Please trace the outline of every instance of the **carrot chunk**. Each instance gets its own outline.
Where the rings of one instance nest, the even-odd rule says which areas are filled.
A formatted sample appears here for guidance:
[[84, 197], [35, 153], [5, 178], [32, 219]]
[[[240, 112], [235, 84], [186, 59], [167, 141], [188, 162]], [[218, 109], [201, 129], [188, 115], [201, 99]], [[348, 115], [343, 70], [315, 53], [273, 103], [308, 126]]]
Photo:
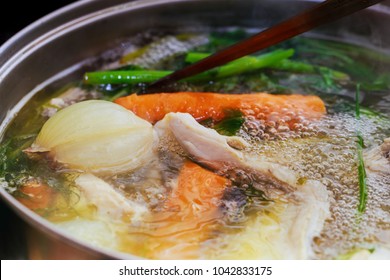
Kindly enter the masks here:
[[202, 167], [191, 161], [186, 161], [181, 170], [178, 179], [177, 188], [173, 192], [170, 198], [166, 202], [166, 207], [175, 209], [180, 212], [180, 216], [186, 216], [187, 219], [195, 219], [204, 218], [208, 216], [213, 216], [217, 206], [218, 202], [222, 197], [224, 190], [229, 183], [229, 180], [210, 171], [205, 169]]
[[140, 117], [152, 123], [159, 121], [168, 113], [175, 112], [189, 113], [199, 121], [210, 119], [217, 121], [222, 120], [226, 115], [227, 110], [239, 110], [246, 116], [250, 116], [267, 121], [276, 121], [284, 118], [289, 125], [299, 122], [303, 119], [317, 119], [324, 115], [326, 111], [323, 101], [318, 96], [307, 96], [295, 94], [289, 95], [275, 95], [264, 93], [236, 94], [207, 93], [193, 92], [181, 92], [179, 93], [162, 93], [147, 95], [138, 95], [134, 94], [124, 97], [119, 98], [114, 102], [132, 111]]
[[164, 204], [165, 211], [160, 212], [156, 214], [154, 223], [155, 229], [146, 242], [154, 249], [148, 253], [148, 257], [160, 259], [167, 259], [175, 258], [188, 259], [201, 258], [199, 249], [202, 241], [207, 239], [218, 226], [218, 220], [223, 216], [219, 208], [219, 203], [223, 195], [225, 188], [229, 186], [230, 180], [213, 173], [188, 160], [183, 166], [178, 177], [176, 186]]
[[16, 199], [30, 209], [33, 210], [43, 209], [49, 207], [52, 202], [53, 198], [55, 195], [55, 191], [47, 185], [36, 180], [31, 180], [19, 188], [20, 196]]

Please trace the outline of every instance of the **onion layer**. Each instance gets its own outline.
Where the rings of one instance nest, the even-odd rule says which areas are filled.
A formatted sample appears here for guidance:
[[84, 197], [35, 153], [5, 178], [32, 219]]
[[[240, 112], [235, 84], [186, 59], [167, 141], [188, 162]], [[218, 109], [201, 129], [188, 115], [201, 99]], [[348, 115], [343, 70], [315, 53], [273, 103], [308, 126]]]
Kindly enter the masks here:
[[130, 111], [112, 102], [95, 100], [77, 103], [59, 111], [45, 123], [31, 148], [32, 152], [49, 152], [56, 161], [65, 164], [71, 168], [80, 169], [91, 172], [118, 173], [136, 169], [152, 159], [153, 155], [153, 147], [155, 139], [155, 133], [150, 123], [138, 117]]

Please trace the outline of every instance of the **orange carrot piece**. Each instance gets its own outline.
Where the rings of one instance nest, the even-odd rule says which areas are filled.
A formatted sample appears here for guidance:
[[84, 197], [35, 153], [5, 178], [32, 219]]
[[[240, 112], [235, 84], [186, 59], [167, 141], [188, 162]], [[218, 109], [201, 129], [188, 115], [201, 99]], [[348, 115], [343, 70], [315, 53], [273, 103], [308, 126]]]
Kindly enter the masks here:
[[43, 209], [49, 207], [56, 192], [50, 187], [36, 180], [32, 180], [20, 187], [19, 191], [21, 192], [21, 196], [16, 199], [31, 210]]
[[163, 259], [170, 258], [190, 259], [199, 258], [200, 251], [199, 248], [201, 242], [208, 238], [210, 234], [217, 226], [217, 221], [222, 217], [222, 213], [218, 209], [220, 200], [226, 187], [230, 184], [229, 180], [203, 168], [188, 160], [183, 166], [178, 177], [177, 185], [165, 203], [165, 211], [157, 213], [155, 217], [155, 222], [156, 228], [147, 241], [148, 246], [153, 248], [147, 255], [151, 258]]
[[195, 219], [204, 218], [207, 216], [212, 216], [216, 209], [218, 201], [222, 198], [223, 193], [225, 189], [229, 184], [229, 180], [210, 171], [205, 169], [202, 167], [191, 161], [186, 161], [181, 170], [178, 179], [177, 187], [173, 192], [171, 196], [167, 201], [165, 205], [169, 208], [173, 208], [179, 211], [181, 216], [185, 216], [188, 218]]
[[119, 98], [114, 102], [132, 111], [140, 117], [152, 123], [159, 121], [169, 112], [176, 112], [189, 113], [196, 119], [200, 121], [211, 118], [215, 121], [221, 121], [225, 116], [226, 110], [239, 110], [246, 116], [253, 116], [258, 119], [263, 119], [266, 121], [277, 121], [283, 118], [290, 125], [302, 121], [302, 119], [317, 119], [324, 115], [326, 111], [323, 101], [318, 96], [307, 96], [295, 94], [291, 95], [275, 95], [264, 93], [238, 94], [204, 93], [198, 92], [182, 92], [178, 93], [162, 93], [146, 95], [138, 95], [134, 94], [124, 97]]

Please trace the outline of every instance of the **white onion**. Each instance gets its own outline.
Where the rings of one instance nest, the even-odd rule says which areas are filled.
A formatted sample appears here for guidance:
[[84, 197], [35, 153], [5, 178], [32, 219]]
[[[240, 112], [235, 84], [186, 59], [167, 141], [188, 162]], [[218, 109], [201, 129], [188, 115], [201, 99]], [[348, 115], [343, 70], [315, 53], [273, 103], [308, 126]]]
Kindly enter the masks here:
[[153, 156], [153, 147], [155, 139], [155, 134], [152, 125], [148, 122], [138, 117], [134, 113], [112, 102], [95, 100], [77, 103], [59, 111], [45, 123], [31, 148], [32, 151], [43, 152], [49, 152], [55, 160], [72, 168], [93, 172], [118, 173], [135, 169], [150, 161]]

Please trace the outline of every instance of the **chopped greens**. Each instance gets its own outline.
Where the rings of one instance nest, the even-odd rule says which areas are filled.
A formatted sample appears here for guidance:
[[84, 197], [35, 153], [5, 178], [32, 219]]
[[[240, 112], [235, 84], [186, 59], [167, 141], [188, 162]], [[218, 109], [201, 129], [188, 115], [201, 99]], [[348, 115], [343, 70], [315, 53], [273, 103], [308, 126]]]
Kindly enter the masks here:
[[226, 113], [227, 117], [218, 123], [213, 127], [217, 132], [223, 135], [230, 136], [234, 136], [239, 130], [243, 124], [245, 120], [241, 111], [235, 110], [227, 110]]
[[78, 195], [74, 192], [72, 183], [67, 179], [72, 174], [64, 173], [56, 174], [47, 171], [52, 167], [45, 161], [37, 163], [37, 161], [31, 161], [28, 156], [24, 151], [27, 148], [31, 145], [37, 134], [26, 134], [9, 139], [0, 145], [0, 183], [4, 182], [8, 190], [16, 196], [20, 197], [24, 195], [19, 189], [30, 180], [34, 178], [41, 178], [41, 174], [46, 174], [44, 181], [47, 185], [60, 193], [66, 201], [74, 203], [75, 195], [78, 200]]
[[3, 177], [14, 186], [14, 182], [10, 182], [16, 178], [13, 174], [19, 174], [18, 178], [19, 177], [23, 177], [27, 169], [27, 157], [22, 151], [30, 146], [36, 134], [29, 134], [16, 137], [9, 139], [0, 145], [0, 177]]
[[[331, 65], [338, 68], [336, 70], [349, 74], [352, 81], [358, 81], [361, 85], [361, 89], [369, 91], [381, 91], [388, 90], [390, 87], [389, 71], [390, 67], [390, 56], [385, 54], [354, 45], [349, 45], [341, 42], [316, 40], [304, 38], [296, 38], [291, 42], [295, 42], [297, 55], [310, 59], [314, 62], [324, 66]], [[382, 72], [379, 76], [378, 72]]]

